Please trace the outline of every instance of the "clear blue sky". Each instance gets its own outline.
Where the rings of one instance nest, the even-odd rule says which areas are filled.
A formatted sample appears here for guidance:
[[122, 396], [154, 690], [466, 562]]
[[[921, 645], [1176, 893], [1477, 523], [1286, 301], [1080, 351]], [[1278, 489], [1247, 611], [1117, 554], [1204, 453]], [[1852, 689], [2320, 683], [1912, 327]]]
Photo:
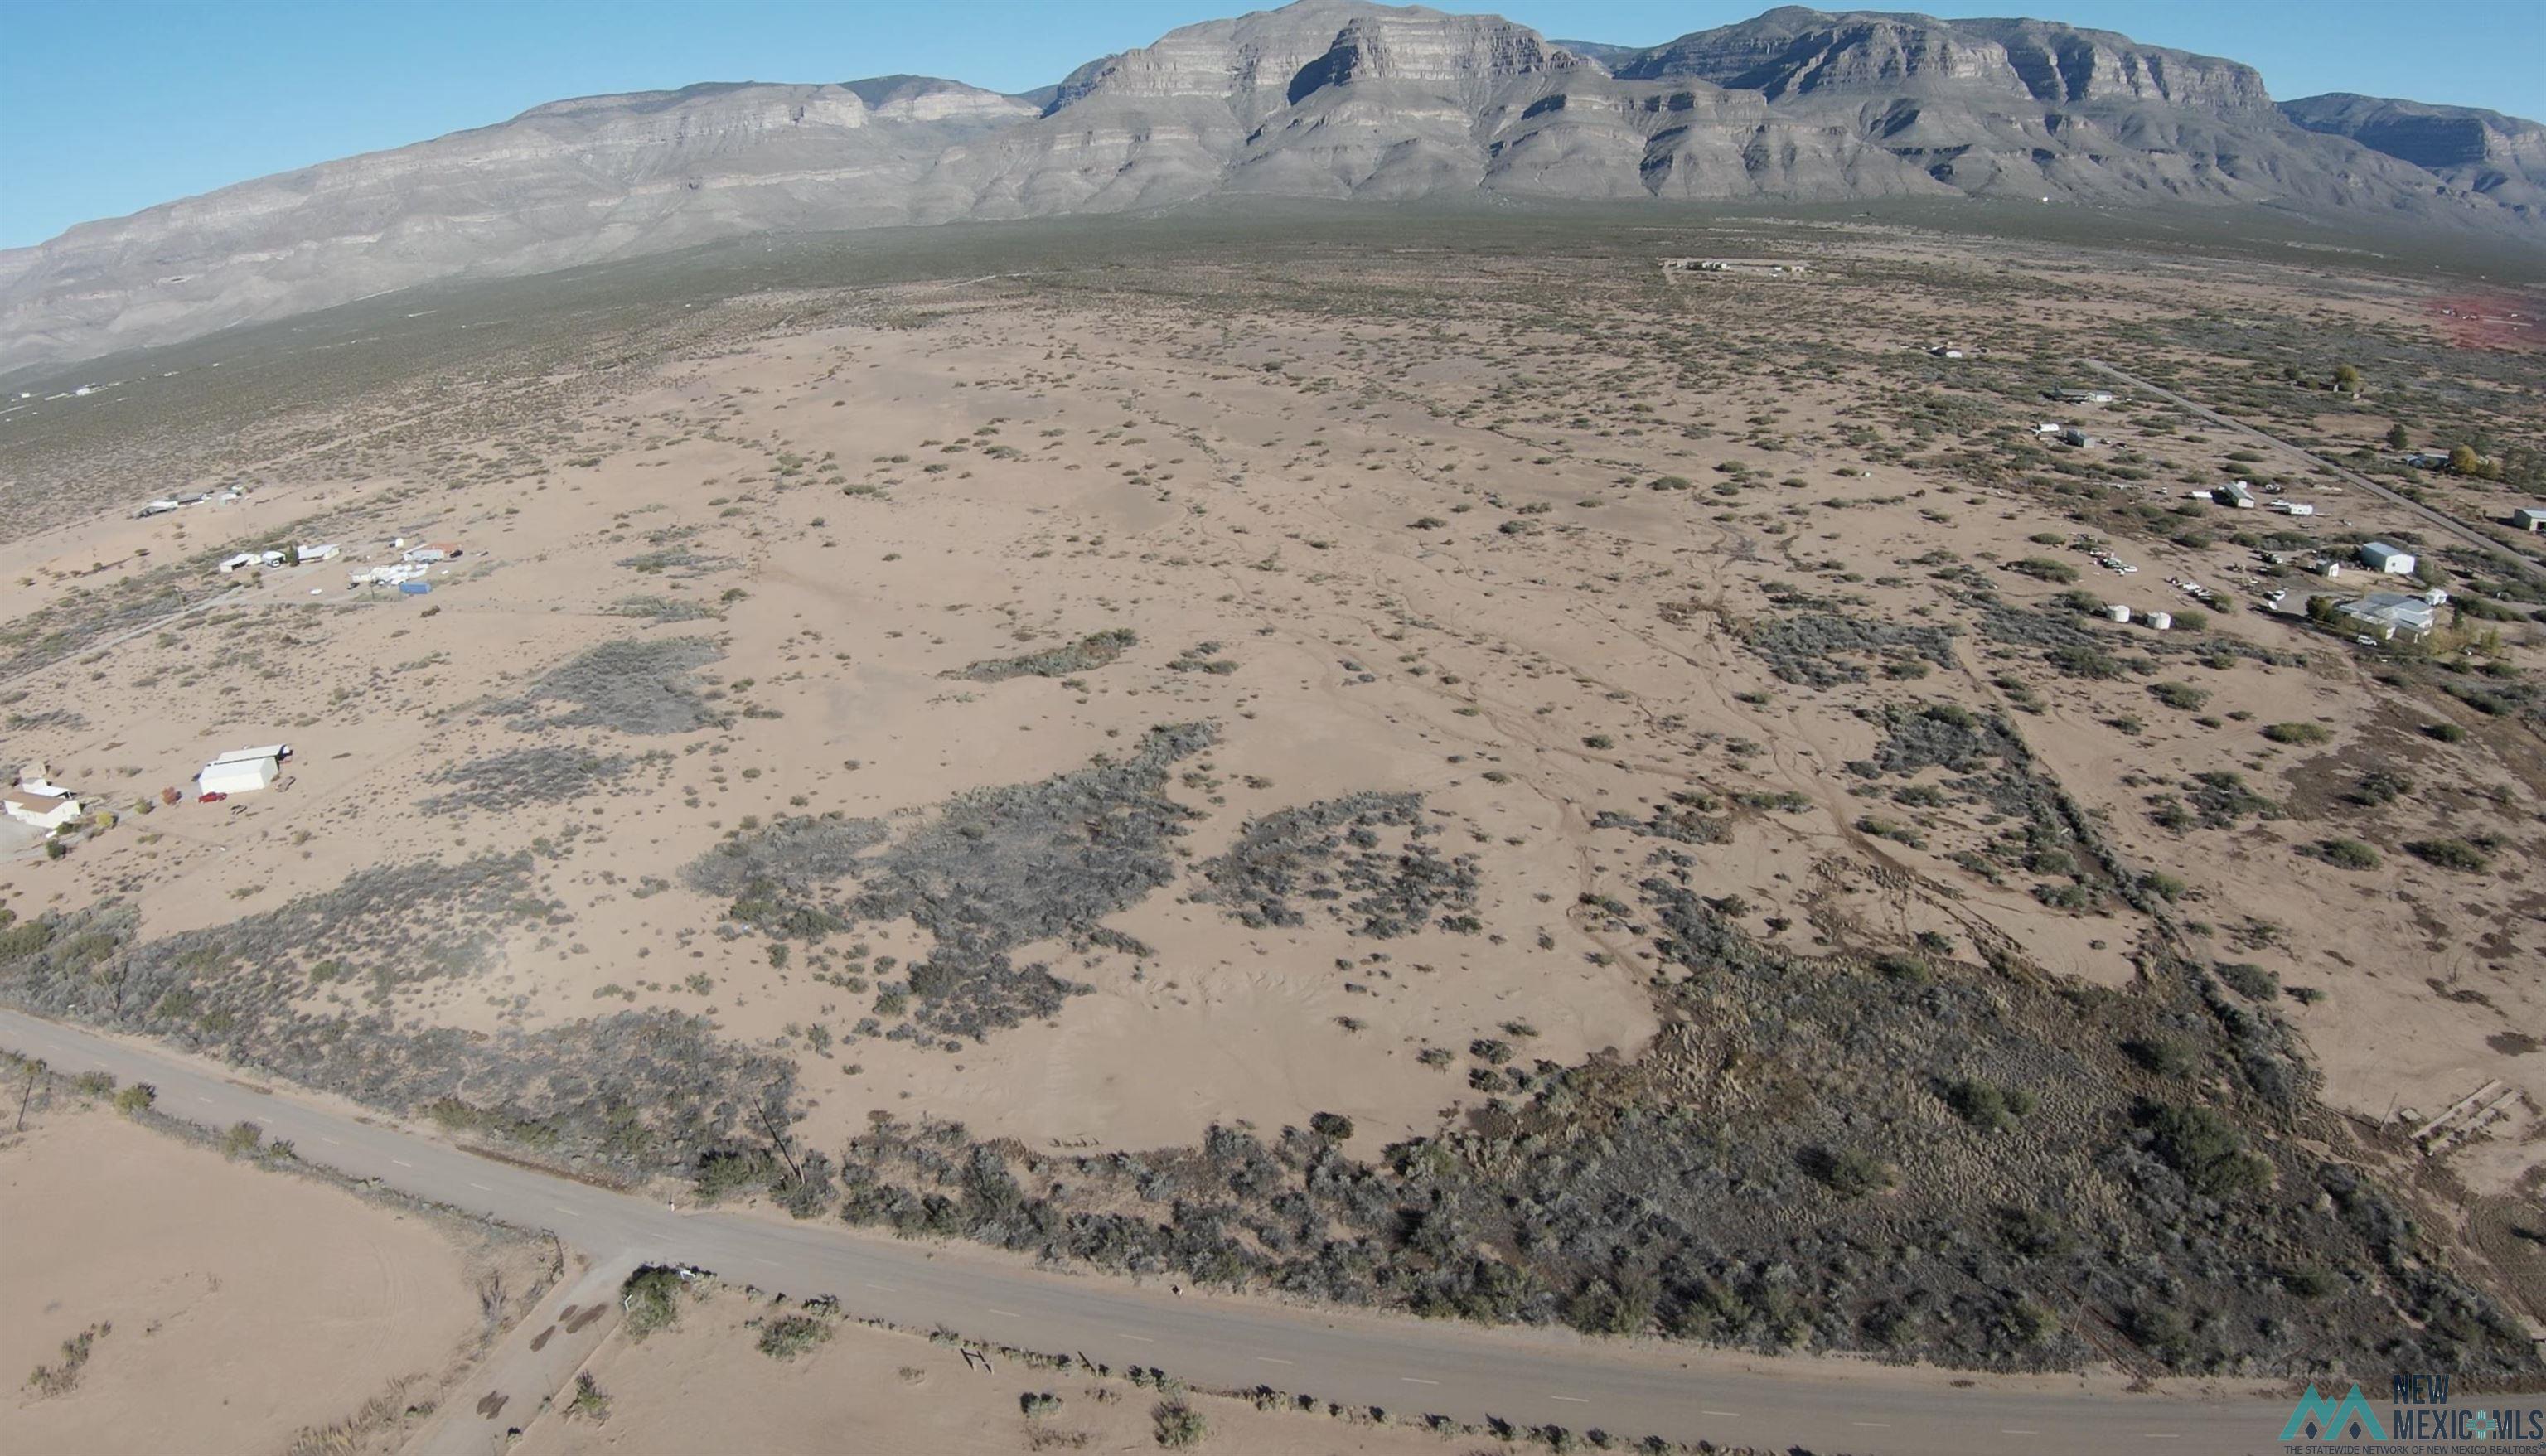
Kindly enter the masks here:
[[[329, 5], [300, 0], [0, 0], [0, 247], [36, 243], [78, 221], [123, 214], [253, 177], [500, 121], [540, 102], [577, 95], [674, 87], [701, 80], [837, 81], [895, 72], [931, 73], [1010, 92], [1053, 82], [1082, 60], [1150, 42], [1167, 29], [1251, 8], [1244, 0], [343, 0]], [[2546, 0], [2027, 0], [2037, 14], [2256, 64], [2276, 98], [2342, 90], [2483, 107], [2546, 120]], [[1768, 0], [1512, 0], [1499, 6], [1435, 0], [1441, 10], [1494, 10], [1557, 37], [1646, 44], [1757, 14]], [[1952, 15], [2018, 10], [1984, 2], [1934, 7]]]

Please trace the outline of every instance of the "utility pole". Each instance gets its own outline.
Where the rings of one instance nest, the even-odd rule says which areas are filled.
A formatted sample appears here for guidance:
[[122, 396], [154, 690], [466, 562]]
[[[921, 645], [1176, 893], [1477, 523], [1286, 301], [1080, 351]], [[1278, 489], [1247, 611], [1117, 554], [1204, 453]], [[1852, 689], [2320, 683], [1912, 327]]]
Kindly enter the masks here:
[[23, 1133], [25, 1119], [37, 1080], [47, 1071], [47, 1064], [42, 1059], [32, 1059], [28, 1065], [28, 1080], [22, 1092], [22, 1099], [16, 1122], [16, 1130]]
[[763, 1103], [755, 1102], [755, 1109], [766, 1132], [771, 1138], [788, 1164], [797, 1182], [804, 1183], [804, 1176], [801, 1167], [793, 1156], [785, 1137], [775, 1125]]

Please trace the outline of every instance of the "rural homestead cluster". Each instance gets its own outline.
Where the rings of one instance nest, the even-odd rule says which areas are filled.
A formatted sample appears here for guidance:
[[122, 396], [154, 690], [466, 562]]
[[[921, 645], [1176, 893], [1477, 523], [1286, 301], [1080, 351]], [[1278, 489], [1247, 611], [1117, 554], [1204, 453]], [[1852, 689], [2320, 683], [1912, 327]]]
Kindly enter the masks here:
[[[449, 542], [411, 543], [403, 538], [394, 538], [385, 543], [394, 559], [350, 570], [348, 587], [382, 586], [394, 588], [402, 595], [426, 595], [433, 589], [428, 578], [436, 566], [461, 558], [466, 554], [460, 544]], [[311, 565], [343, 557], [345, 548], [335, 543], [299, 544], [288, 552], [278, 548], [239, 552], [222, 558], [213, 569], [226, 576], [241, 571]], [[247, 494], [247, 486], [232, 486], [218, 493], [205, 492], [154, 499], [134, 512], [142, 520], [200, 504], [236, 502]], [[311, 587], [310, 595], [323, 595], [323, 588]]]
[[[2275, 571], [2301, 567], [2326, 580], [2337, 580], [2350, 568], [2380, 577], [2403, 577], [2416, 584], [2412, 590], [2373, 590], [2355, 598], [2314, 593], [2294, 602], [2287, 588], [2265, 588], [2257, 578], [2247, 579], [2265, 613], [2307, 616], [2321, 625], [2349, 631], [2356, 645], [2367, 647], [2427, 639], [2439, 625], [2439, 609], [2451, 601], [2445, 588], [2423, 585], [2418, 554], [2386, 541], [2370, 540], [2353, 546], [2330, 545], [2310, 552], [2256, 550], [2255, 564]], [[2318, 503], [2280, 498], [2288, 487], [2276, 480], [2262, 485], [2239, 477], [2216, 485], [2185, 488], [2182, 497], [2236, 510], [2265, 509], [2289, 518], [2320, 518]], [[2078, 450], [2103, 449], [2109, 442], [2079, 423], [2043, 420], [2032, 427], [2036, 436]], [[2117, 602], [2104, 605], [2102, 615], [2118, 624], [2136, 621], [2157, 632], [2172, 628], [2173, 614], [2164, 610], [2142, 610]], [[2174, 577], [2166, 584], [2202, 607], [2232, 609], [2236, 603], [2228, 593], [2187, 577]], [[2061, 387], [2043, 391], [2046, 398], [2079, 407], [2121, 403], [2123, 396], [2104, 388]], [[2074, 545], [2091, 555], [2097, 565], [2126, 578], [2139, 570], [2090, 536], [2080, 536]], [[2512, 509], [2507, 524], [2532, 535], [2546, 529], [2546, 504]], [[2449, 455], [2408, 451], [2395, 459], [2414, 470], [2444, 470], [2452, 467]], [[1937, 343], [1923, 349], [1932, 358], [1957, 361], [1977, 357], [1982, 349]], [[2316, 488], [2338, 495], [2344, 487], [2324, 481]], [[2118, 481], [2114, 489], [2135, 489], [2134, 482]]]
[[[29, 830], [53, 838], [43, 841], [56, 855], [83, 830], [111, 828], [119, 819], [115, 812], [97, 802], [102, 796], [85, 796], [52, 780], [50, 767], [42, 761], [32, 761], [20, 767], [13, 785], [0, 795], [7, 822], [0, 830], [14, 830], [14, 837], [26, 837]], [[288, 744], [277, 743], [220, 751], [208, 760], [195, 777], [193, 803], [217, 804], [237, 795], [275, 789], [289, 789], [293, 781], [282, 769], [294, 750]], [[168, 807], [188, 802], [188, 795], [173, 786], [159, 790], [158, 803]]]
[[[33, 760], [23, 765], [1, 799], [0, 837], [12, 851], [42, 842], [47, 852], [58, 856], [83, 832], [113, 826], [117, 813], [98, 802], [102, 796], [85, 794], [53, 781], [48, 765]], [[194, 778], [192, 795], [173, 786], [158, 791], [157, 805], [217, 804], [238, 795], [290, 788], [293, 781], [283, 768], [293, 751], [288, 744], [272, 743], [214, 751]], [[351, 569], [347, 588], [387, 587], [403, 598], [430, 593], [432, 573], [466, 555], [460, 544], [450, 542], [412, 543], [400, 537], [384, 544], [390, 559]], [[295, 585], [318, 566], [346, 556], [342, 545], [326, 543], [238, 552], [221, 558], [212, 569], [224, 577], [242, 572], [286, 572], [275, 579]], [[144, 519], [197, 506], [232, 503], [245, 499], [252, 487], [236, 484], [223, 489], [152, 499], [134, 513]], [[325, 595], [324, 586], [310, 586], [309, 595]]]

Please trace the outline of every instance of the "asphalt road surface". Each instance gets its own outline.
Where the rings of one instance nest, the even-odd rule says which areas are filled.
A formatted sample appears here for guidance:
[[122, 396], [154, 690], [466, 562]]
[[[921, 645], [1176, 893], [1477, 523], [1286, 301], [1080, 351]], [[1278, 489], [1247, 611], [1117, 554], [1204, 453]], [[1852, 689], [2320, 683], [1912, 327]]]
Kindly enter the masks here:
[[2507, 549], [2471, 524], [2418, 502], [2369, 477], [2335, 465], [2313, 453], [2096, 359], [2082, 357], [2076, 362], [2170, 403], [2220, 427], [2300, 457], [2312, 466], [2322, 466], [2340, 480], [2367, 491], [2410, 512], [2429, 526], [2486, 552], [2500, 552]]
[[1041, 1270], [991, 1252], [863, 1235], [831, 1220], [794, 1224], [746, 1214], [692, 1212], [509, 1164], [309, 1100], [199, 1060], [0, 1009], [0, 1044], [68, 1074], [97, 1069], [156, 1087], [158, 1110], [217, 1128], [249, 1120], [310, 1161], [524, 1228], [548, 1230], [606, 1264], [633, 1259], [699, 1266], [729, 1281], [801, 1298], [832, 1295], [848, 1313], [922, 1330], [948, 1328], [988, 1343], [1055, 1353], [1075, 1352], [1112, 1367], [1156, 1366], [1196, 1387], [1244, 1390], [1262, 1386], [1407, 1416], [1429, 1413], [1713, 1442], [1828, 1453], [1931, 1453], [1946, 1456], [2276, 1451], [2287, 1403], [2254, 1399], [2204, 1401], [2088, 1389], [2076, 1379], [1959, 1384], [1945, 1374], [1579, 1340], [1562, 1332], [1485, 1329], [1453, 1323], [1293, 1308], [1264, 1301]]

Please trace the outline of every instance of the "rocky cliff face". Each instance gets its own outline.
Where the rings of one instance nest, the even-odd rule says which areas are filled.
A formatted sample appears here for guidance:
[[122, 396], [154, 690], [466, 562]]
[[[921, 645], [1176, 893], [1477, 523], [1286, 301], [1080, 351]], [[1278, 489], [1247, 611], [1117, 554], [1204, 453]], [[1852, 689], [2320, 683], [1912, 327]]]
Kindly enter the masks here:
[[459, 274], [528, 273], [769, 229], [824, 229], [1158, 207], [1223, 193], [1395, 199], [1488, 193], [1559, 199], [2006, 195], [2082, 201], [2279, 205], [2541, 233], [2546, 128], [2486, 113], [2334, 96], [2275, 109], [2250, 67], [2051, 23], [1787, 9], [1650, 48], [1556, 43], [1510, 21], [1342, 0], [1300, 3], [1174, 31], [1151, 45], [1091, 61], [1043, 94], [1010, 97], [936, 78], [896, 76], [831, 85], [727, 84], [554, 102], [495, 126], [264, 179], [74, 229], [37, 248], [0, 253], [0, 368], [166, 341]]
[[1127, 102], [1190, 99], [1223, 103], [1250, 123], [1285, 105], [1293, 78], [1331, 48], [1339, 29], [1373, 8], [1340, 0], [1304, 0], [1287, 8], [1178, 29], [1148, 46], [1091, 61], [1065, 77], [1047, 112], [1057, 113], [1096, 98]]
[[2546, 126], [2489, 111], [2335, 93], [2280, 104], [2279, 113], [2307, 131], [2348, 137], [2374, 150], [2409, 163], [2504, 206], [2536, 214], [2546, 203]]
[[1699, 79], [1730, 88], [1761, 91], [1773, 100], [1832, 93], [1912, 91], [2074, 105], [2112, 101], [2188, 106], [2224, 115], [2260, 113], [2271, 105], [2258, 73], [2239, 63], [2137, 43], [2120, 35], [2029, 20], [1941, 21], [1916, 15], [1821, 12], [1787, 6], [1740, 24], [1690, 35], [1611, 63], [1622, 80]]
[[1036, 115], [1029, 104], [941, 81], [866, 102], [852, 86], [716, 85], [550, 103], [496, 126], [257, 180], [119, 218], [83, 224], [0, 267], [0, 367], [46, 357], [78, 357], [300, 311], [454, 274], [534, 272], [773, 227], [846, 226], [838, 204], [853, 196], [866, 223], [909, 220], [900, 200], [950, 145]]

